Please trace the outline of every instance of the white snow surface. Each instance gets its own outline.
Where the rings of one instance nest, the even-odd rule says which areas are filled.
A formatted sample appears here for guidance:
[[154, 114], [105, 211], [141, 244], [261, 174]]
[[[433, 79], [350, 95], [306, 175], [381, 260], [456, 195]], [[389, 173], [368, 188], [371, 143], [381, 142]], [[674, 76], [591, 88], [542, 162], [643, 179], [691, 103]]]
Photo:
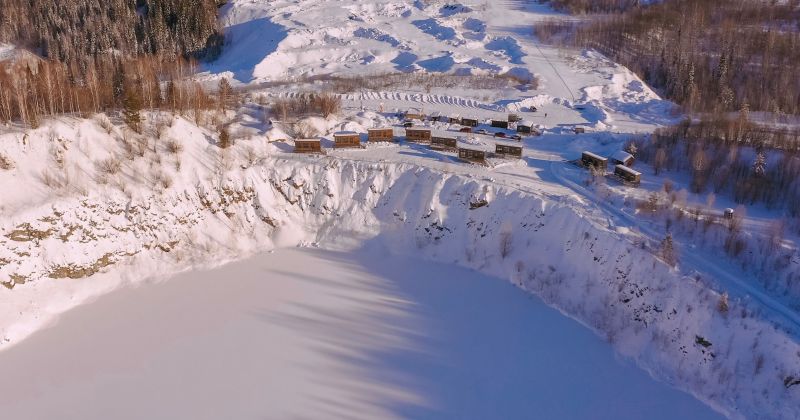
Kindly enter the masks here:
[[280, 419], [299, 418], [376, 419], [509, 419], [530, 417], [616, 419], [713, 419], [722, 417], [690, 396], [656, 381], [632, 365], [617, 358], [605, 342], [580, 325], [508, 284], [456, 266], [388, 255], [379, 245], [370, 244], [354, 252], [284, 249], [210, 271], [184, 273], [169, 281], [143, 287], [122, 289], [67, 314], [55, 327], [40, 332], [0, 356], [0, 403], [5, 418], [22, 419]]

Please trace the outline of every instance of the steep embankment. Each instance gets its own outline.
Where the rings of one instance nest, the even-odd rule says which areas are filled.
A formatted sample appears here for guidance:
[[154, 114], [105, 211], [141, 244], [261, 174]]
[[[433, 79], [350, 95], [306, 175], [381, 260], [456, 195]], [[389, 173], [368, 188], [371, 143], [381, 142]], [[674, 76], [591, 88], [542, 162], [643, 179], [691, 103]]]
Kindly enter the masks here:
[[[640, 366], [732, 415], [796, 418], [800, 413], [798, 386], [791, 386], [800, 375], [798, 343], [734, 302], [725, 312], [718, 309], [719, 296], [709, 291], [702, 279], [684, 278], [654, 257], [637, 235], [607, 229], [602, 216], [592, 214], [570, 197], [559, 201], [470, 178], [404, 164], [360, 162], [329, 157], [296, 157], [278, 153], [275, 145], [256, 139], [222, 152], [209, 145], [202, 131], [179, 119], [166, 131], [185, 136], [180, 148], [164, 142], [143, 148], [141, 157], [135, 152], [112, 174], [101, 164], [73, 168], [90, 180], [105, 173], [105, 183], [59, 187], [59, 199], [45, 199], [5, 213], [0, 228], [0, 278], [7, 287], [0, 289], [0, 331], [7, 345], [20, 339], [54, 315], [128, 279], [136, 280], [201, 265], [216, 264], [275, 247], [318, 244], [325, 247], [381, 247], [389, 253], [414, 255], [471, 268], [512, 281], [607, 337], [619, 351], [634, 358]], [[121, 147], [131, 141], [97, 134], [66, 142], [63, 159], [68, 162], [72, 154]], [[175, 156], [150, 151], [171, 148]], [[140, 174], [142, 185], [136, 185], [131, 174]], [[25, 173], [16, 169], [21, 184]], [[123, 176], [130, 183], [119, 186]]]

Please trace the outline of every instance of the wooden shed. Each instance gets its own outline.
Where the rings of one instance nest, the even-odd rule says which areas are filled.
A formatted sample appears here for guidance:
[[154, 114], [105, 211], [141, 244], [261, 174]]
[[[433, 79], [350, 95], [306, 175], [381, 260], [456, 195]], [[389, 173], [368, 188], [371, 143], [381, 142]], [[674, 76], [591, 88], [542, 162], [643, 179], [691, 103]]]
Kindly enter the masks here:
[[394, 139], [394, 130], [391, 128], [375, 128], [371, 129], [368, 129], [368, 142], [392, 142]]
[[457, 149], [457, 139], [453, 138], [441, 137], [431, 137], [431, 143], [430, 148], [438, 150], [450, 150], [452, 151]]
[[430, 143], [432, 135], [430, 129], [416, 128], [406, 128], [406, 137], [407, 141], [413, 142], [426, 143]]
[[342, 132], [338, 132], [334, 134], [335, 148], [357, 148], [361, 147], [360, 136], [358, 133], [349, 131], [344, 131]]
[[479, 122], [479, 119], [475, 117], [470, 117], [466, 118], [462, 118], [461, 121], [461, 125], [470, 127], [474, 127], [478, 126]]
[[516, 131], [519, 133], [528, 134], [532, 134], [535, 130], [535, 124], [531, 121], [523, 121], [517, 123]]
[[509, 121], [499, 120], [492, 120], [491, 122], [491, 126], [497, 128], [499, 128], [508, 129], [509, 125]]
[[420, 109], [416, 109], [412, 108], [412, 109], [407, 110], [405, 114], [405, 118], [409, 120], [424, 120], [425, 118], [425, 114]]
[[581, 158], [582, 164], [587, 167], [592, 166], [598, 169], [606, 170], [608, 163], [608, 159], [588, 151], [584, 151]]
[[485, 164], [486, 162], [486, 152], [482, 150], [471, 149], [463, 148], [458, 148], [459, 158], [471, 162]]
[[575, 134], [584, 134], [585, 132], [585, 128], [583, 127], [575, 127], [573, 130]]
[[432, 113], [429, 116], [429, 120], [433, 122], [439, 122], [441, 117], [441, 113], [437, 111]]
[[512, 113], [508, 115], [508, 122], [511, 123], [517, 122], [521, 121], [521, 117], [517, 114]]
[[621, 164], [616, 164], [614, 174], [620, 178], [625, 182], [630, 183], [637, 185], [641, 182], [641, 173]]
[[495, 153], [503, 157], [520, 158], [522, 157], [523, 148], [519, 146], [504, 145], [500, 144], [496, 144], [496, 149]]
[[615, 165], [620, 164], [629, 167], [633, 165], [635, 160], [633, 155], [627, 152], [623, 151], [618, 151], [612, 155], [610, 159], [612, 164]]
[[448, 117], [448, 122], [451, 124], [461, 124], [462, 122], [461, 116], [457, 114], [453, 114]]
[[295, 145], [294, 152], [297, 153], [322, 153], [321, 143], [320, 139], [299, 139], [294, 141]]

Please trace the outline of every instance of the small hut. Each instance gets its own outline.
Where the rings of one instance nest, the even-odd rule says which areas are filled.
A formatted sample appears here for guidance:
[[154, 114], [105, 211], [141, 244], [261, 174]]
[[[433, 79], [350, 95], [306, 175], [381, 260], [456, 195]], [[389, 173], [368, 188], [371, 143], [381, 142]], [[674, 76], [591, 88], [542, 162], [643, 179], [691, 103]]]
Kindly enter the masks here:
[[471, 149], [463, 148], [458, 148], [459, 158], [466, 161], [475, 163], [486, 164], [486, 152], [482, 150]]
[[441, 117], [441, 113], [437, 111], [435, 111], [429, 115], [429, 120], [433, 122], [439, 122]]
[[432, 137], [431, 140], [431, 146], [430, 144], [431, 149], [442, 150], [448, 150], [452, 151], [457, 149], [457, 139], [453, 138], [441, 137]]
[[299, 139], [294, 141], [295, 145], [294, 152], [297, 153], [322, 153], [321, 143], [320, 139]]
[[470, 127], [474, 127], [478, 126], [480, 120], [476, 117], [469, 117], [467, 118], [462, 118], [461, 121], [461, 125]]
[[616, 164], [614, 174], [625, 182], [637, 185], [641, 182], [641, 173], [621, 164]]
[[424, 120], [425, 118], [425, 114], [419, 109], [412, 108], [408, 110], [407, 110], [405, 114], [405, 119], [410, 120]]
[[627, 152], [623, 151], [618, 151], [612, 155], [610, 159], [611, 163], [614, 165], [620, 164], [629, 167], [633, 165], [635, 160], [633, 155]]
[[585, 128], [583, 127], [575, 127], [573, 130], [574, 133], [577, 134], [584, 134], [585, 132]]
[[517, 123], [516, 131], [519, 133], [526, 134], [530, 134], [534, 133], [535, 129], [535, 124], [531, 121], [523, 121]]
[[361, 148], [360, 136], [358, 133], [350, 131], [342, 131], [334, 134], [335, 145], [334, 147], [338, 149], [341, 148]]
[[511, 123], [522, 121], [519, 115], [514, 113], [512, 113], [508, 115], [508, 122]]
[[499, 120], [494, 120], [494, 118], [491, 122], [491, 127], [498, 128], [508, 129], [509, 125], [509, 121]]
[[461, 124], [462, 122], [462, 120], [459, 114], [453, 114], [448, 117], [448, 122], [451, 124]]
[[406, 140], [411, 142], [426, 143], [430, 143], [432, 135], [430, 129], [416, 128], [406, 128]]
[[582, 154], [581, 161], [583, 165], [587, 167], [592, 166], [598, 169], [606, 170], [608, 163], [608, 159], [588, 151], [584, 151]]
[[371, 129], [368, 129], [368, 142], [392, 142], [394, 139], [394, 132], [392, 128], [375, 128]]
[[496, 149], [495, 154], [502, 156], [500, 157], [521, 158], [522, 156], [523, 147], [518, 146], [512, 146], [508, 145], [496, 144]]

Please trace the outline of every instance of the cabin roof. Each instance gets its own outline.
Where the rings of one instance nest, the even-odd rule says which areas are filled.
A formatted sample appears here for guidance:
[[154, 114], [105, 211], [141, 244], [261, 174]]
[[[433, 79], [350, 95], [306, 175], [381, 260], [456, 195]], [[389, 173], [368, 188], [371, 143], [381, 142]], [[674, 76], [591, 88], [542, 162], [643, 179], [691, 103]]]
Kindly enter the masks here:
[[641, 173], [628, 167], [624, 165], [619, 164], [615, 166], [616, 169], [630, 174], [635, 176], [639, 176], [642, 174]]
[[378, 131], [393, 130], [393, 128], [391, 127], [380, 127], [378, 128], [371, 128], [367, 129], [368, 132], [373, 131]]
[[358, 133], [354, 131], [339, 131], [334, 133], [334, 136], [349, 136], [358, 135]]
[[629, 153], [621, 150], [616, 152], [610, 157], [613, 159], [617, 161], [624, 162], [628, 160], [629, 159], [633, 159], [634, 157]]
[[534, 122], [529, 120], [527, 120], [523, 121], [517, 122], [518, 126], [523, 126], [533, 128], [535, 127], [535, 123]]
[[322, 140], [318, 138], [309, 138], [307, 139], [295, 139], [295, 142], [319, 142]]
[[583, 154], [592, 158], [603, 161], [607, 161], [607, 158], [600, 156], [594, 153], [588, 151], [584, 151]]

